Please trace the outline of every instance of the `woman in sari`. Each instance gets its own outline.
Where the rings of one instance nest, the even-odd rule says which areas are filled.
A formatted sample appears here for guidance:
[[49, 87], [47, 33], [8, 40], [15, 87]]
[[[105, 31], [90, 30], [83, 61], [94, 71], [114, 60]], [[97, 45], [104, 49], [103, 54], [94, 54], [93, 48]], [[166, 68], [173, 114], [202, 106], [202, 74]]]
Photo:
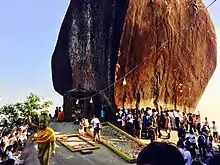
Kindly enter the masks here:
[[33, 140], [37, 142], [38, 146], [38, 158], [39, 160], [41, 165], [49, 165], [49, 161], [50, 161], [51, 154], [55, 154], [55, 141], [56, 139], [54, 131], [49, 126], [50, 119], [47, 113], [42, 113], [39, 118], [39, 126], [34, 125], [31, 121], [29, 116], [28, 121], [29, 125], [34, 129], [37, 134], [37, 137], [33, 139]]

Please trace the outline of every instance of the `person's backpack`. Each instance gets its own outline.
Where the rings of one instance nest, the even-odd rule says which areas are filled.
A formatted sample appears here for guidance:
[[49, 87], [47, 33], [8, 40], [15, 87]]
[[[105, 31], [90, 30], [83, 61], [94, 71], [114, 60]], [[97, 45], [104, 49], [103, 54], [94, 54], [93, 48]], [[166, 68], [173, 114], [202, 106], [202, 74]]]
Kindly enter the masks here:
[[198, 139], [198, 143], [201, 147], [201, 145], [205, 145], [205, 137], [203, 135], [199, 135]]

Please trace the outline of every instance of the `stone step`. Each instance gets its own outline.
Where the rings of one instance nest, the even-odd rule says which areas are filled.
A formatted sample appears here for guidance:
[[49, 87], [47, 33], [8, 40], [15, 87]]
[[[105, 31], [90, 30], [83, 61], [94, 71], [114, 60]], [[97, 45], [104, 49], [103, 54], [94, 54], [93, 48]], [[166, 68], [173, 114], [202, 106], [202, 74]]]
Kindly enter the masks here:
[[83, 155], [92, 154], [92, 150], [82, 150], [79, 152]]

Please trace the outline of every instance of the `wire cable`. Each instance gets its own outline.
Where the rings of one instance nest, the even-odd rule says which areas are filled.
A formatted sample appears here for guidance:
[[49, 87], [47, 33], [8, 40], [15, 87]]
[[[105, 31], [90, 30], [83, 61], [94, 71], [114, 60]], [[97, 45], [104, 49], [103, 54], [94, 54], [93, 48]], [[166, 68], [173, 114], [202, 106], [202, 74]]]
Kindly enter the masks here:
[[[137, 69], [149, 59], [150, 58], [148, 57], [153, 55], [163, 48], [164, 48], [165, 44], [166, 46], [170, 40], [169, 38], [168, 40], [167, 40], [158, 48], [153, 52], [144, 60], [137, 65], [129, 71], [122, 77], [115, 81], [111, 84], [98, 92], [94, 94], [89, 97], [80, 98], [76, 98], [72, 97], [72, 99], [80, 101], [81, 100], [85, 100], [90, 99], [96, 96], [105, 91], [120, 81], [121, 81], [129, 75], [134, 71]], [[196, 13], [193, 18], [193, 19], [190, 20], [187, 25], [180, 29], [179, 32], [179, 33], [174, 34], [174, 36], [180, 33], [180, 31], [190, 28], [189, 25], [194, 22], [197, 15], [197, 13]], [[214, 3], [218, 0], [213, 0], [210, 4], [205, 7], [205, 11], [206, 10], [213, 5], [214, 5]], [[67, 93], [71, 91], [70, 89]]]

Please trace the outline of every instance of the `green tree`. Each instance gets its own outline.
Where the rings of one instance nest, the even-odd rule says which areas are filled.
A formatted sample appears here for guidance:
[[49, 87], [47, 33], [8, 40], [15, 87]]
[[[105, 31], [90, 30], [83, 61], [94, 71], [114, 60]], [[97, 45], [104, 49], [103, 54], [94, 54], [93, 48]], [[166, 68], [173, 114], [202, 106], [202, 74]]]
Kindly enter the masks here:
[[19, 117], [19, 113], [16, 109], [15, 105], [13, 104], [6, 104], [8, 105], [3, 105], [0, 110], [0, 113], [5, 115], [10, 122], [12, 122], [16, 121]]
[[49, 107], [52, 105], [52, 101], [46, 101], [42, 102], [40, 97], [33, 93], [30, 93], [29, 95], [23, 103], [24, 115], [33, 115], [37, 113], [39, 114], [42, 110], [43, 111], [49, 112]]
[[35, 94], [34, 93], [30, 93], [24, 102], [18, 102], [13, 104], [3, 105], [0, 110], [0, 113], [3, 114], [7, 117], [10, 122], [14, 122], [15, 121], [19, 118], [24, 118], [28, 116], [29, 115], [33, 116], [34, 115], [39, 114], [43, 111], [48, 113], [49, 112], [49, 108], [52, 104], [52, 101], [41, 101], [41, 98]]

